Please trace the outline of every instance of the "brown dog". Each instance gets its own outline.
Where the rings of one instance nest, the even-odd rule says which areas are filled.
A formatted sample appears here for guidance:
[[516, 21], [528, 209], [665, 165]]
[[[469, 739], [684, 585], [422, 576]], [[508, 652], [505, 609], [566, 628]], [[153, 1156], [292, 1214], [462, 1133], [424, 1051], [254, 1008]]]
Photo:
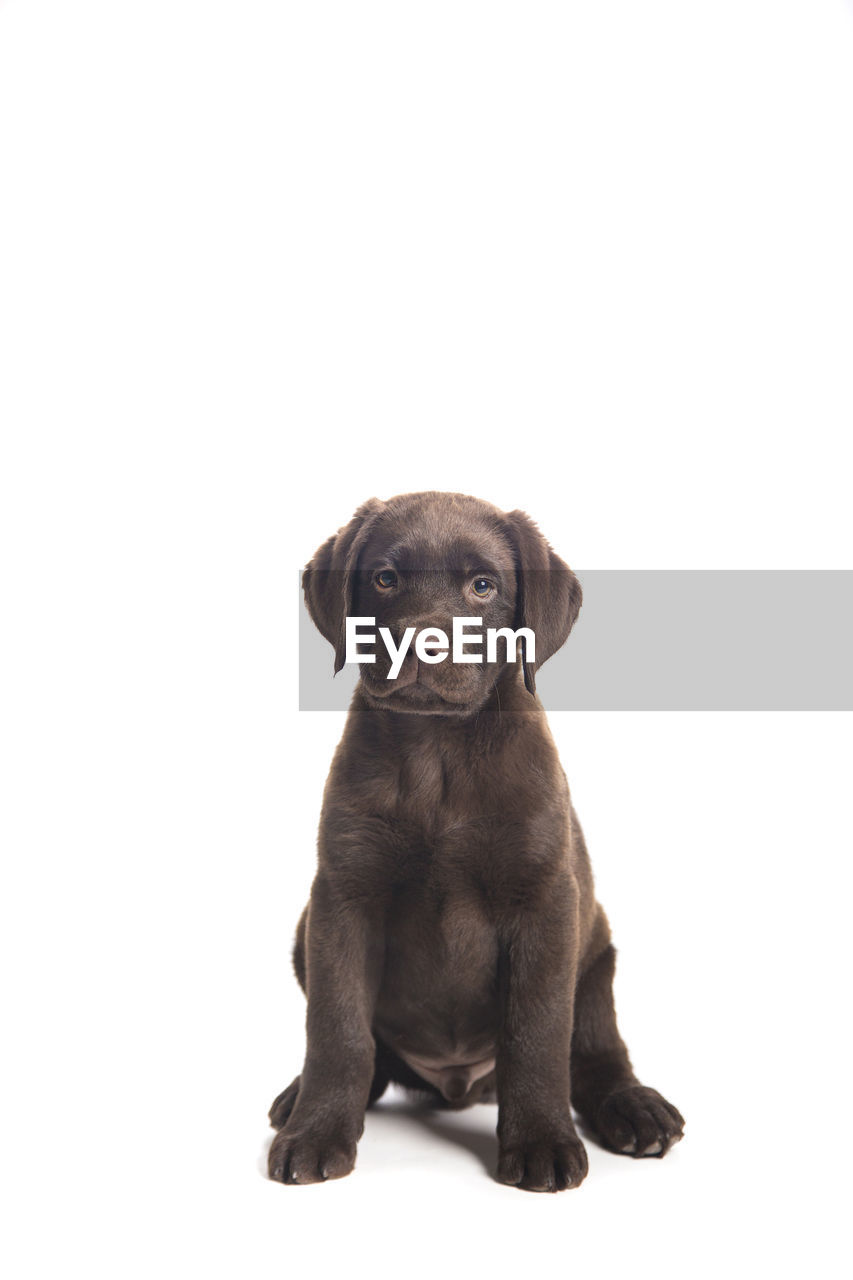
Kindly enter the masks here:
[[572, 1105], [604, 1146], [636, 1156], [663, 1155], [683, 1133], [683, 1117], [659, 1093], [638, 1083], [617, 1028], [612, 997], [614, 954], [606, 917], [596, 902], [587, 850], [535, 686], [535, 669], [565, 642], [581, 606], [581, 585], [523, 512], [506, 513], [468, 496], [430, 492], [365, 503], [344, 529], [321, 546], [303, 575], [303, 586], [311, 618], [336, 649], [336, 672], [344, 662], [346, 616], [372, 617], [399, 642], [406, 627], [450, 629], [453, 616], [482, 617], [484, 627], [529, 627], [535, 635], [535, 662], [522, 639], [522, 662], [506, 644], [503, 661], [435, 662], [408, 650], [396, 678], [388, 679], [390, 659], [378, 644], [375, 663], [365, 663], [327, 784], [319, 832], [319, 866], [294, 949], [295, 970], [307, 997], [307, 1050], [303, 1072], [274, 1102], [269, 1115], [278, 1132], [268, 1158], [272, 1179], [304, 1184], [350, 1173], [366, 1110], [391, 1081], [432, 1094], [439, 1104], [455, 1108], [498, 1098], [498, 1180], [530, 1190], [555, 1191], [579, 1184], [587, 1172], [587, 1156], [574, 1125]]

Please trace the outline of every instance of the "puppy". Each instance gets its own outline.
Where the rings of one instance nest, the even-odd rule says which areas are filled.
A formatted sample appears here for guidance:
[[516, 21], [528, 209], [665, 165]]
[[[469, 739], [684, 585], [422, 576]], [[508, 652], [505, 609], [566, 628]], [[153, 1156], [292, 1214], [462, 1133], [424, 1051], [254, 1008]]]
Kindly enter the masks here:
[[296, 975], [307, 996], [307, 1051], [302, 1073], [273, 1103], [269, 1118], [277, 1133], [268, 1156], [271, 1179], [302, 1184], [344, 1176], [353, 1169], [366, 1110], [393, 1080], [454, 1109], [497, 1099], [498, 1180], [531, 1191], [555, 1191], [577, 1186], [587, 1174], [587, 1154], [575, 1128], [572, 1107], [604, 1147], [635, 1156], [662, 1156], [683, 1135], [683, 1117], [659, 1093], [638, 1083], [617, 1028], [612, 993], [615, 954], [606, 917], [595, 899], [587, 849], [535, 686], [535, 670], [566, 641], [581, 605], [581, 585], [523, 512], [503, 512], [469, 496], [430, 492], [369, 501], [317, 551], [302, 577], [310, 617], [335, 649], [335, 672], [345, 663], [345, 617], [372, 617], [399, 643], [408, 627], [452, 629], [452, 617], [480, 617], [485, 627], [530, 628], [536, 643], [507, 644], [494, 661], [438, 662], [427, 646], [422, 660], [410, 646], [395, 678], [389, 680], [390, 658], [377, 644], [374, 661], [364, 663], [325, 791], [318, 841], [318, 869], [308, 905], [298, 924], [294, 953]]

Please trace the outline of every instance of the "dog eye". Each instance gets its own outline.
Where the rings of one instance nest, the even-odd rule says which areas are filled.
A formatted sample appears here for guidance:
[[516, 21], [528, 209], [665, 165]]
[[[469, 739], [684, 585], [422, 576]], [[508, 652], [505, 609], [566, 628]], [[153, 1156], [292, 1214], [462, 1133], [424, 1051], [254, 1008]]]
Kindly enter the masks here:
[[375, 583], [380, 589], [387, 590], [397, 585], [397, 574], [390, 570], [378, 571], [374, 578]]
[[472, 584], [472, 589], [475, 595], [479, 597], [484, 598], [492, 592], [493, 588], [492, 584], [488, 579], [480, 577], [474, 580]]

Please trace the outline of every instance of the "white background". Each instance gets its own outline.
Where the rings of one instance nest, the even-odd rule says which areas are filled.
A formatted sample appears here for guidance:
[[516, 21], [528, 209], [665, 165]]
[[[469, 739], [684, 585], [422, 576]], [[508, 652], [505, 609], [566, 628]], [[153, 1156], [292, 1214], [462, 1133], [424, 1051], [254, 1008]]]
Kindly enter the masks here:
[[428, 487], [459, 490], [532, 513], [564, 558], [583, 568], [849, 568], [853, 305], [853, 22], [849, 5], [822, 0], [541, 3], [265, 3], [260, 0], [8, 0], [0, 6], [0, 258], [3, 816], [3, 1201], [9, 1276], [227, 1276], [360, 1274], [375, 1265], [401, 1275], [746, 1275], [755, 1268], [842, 1274], [848, 1193], [849, 716], [839, 715], [552, 715], [620, 953], [617, 1004], [638, 1071], [685, 1111], [688, 1137], [666, 1161], [631, 1162], [590, 1147], [591, 1173], [580, 1191], [532, 1196], [492, 1182], [494, 1110], [428, 1119], [393, 1104], [369, 1116], [354, 1177], [324, 1186], [290, 1189], [265, 1182], [266, 1107], [300, 1067], [304, 1005], [288, 963], [292, 933], [311, 881], [319, 797], [341, 718], [296, 712], [294, 573], [365, 497]]

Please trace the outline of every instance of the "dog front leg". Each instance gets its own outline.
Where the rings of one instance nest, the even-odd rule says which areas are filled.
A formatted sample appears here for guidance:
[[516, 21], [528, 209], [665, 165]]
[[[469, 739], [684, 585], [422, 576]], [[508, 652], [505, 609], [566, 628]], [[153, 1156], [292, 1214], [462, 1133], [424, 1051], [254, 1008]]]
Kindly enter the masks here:
[[570, 1064], [574, 994], [577, 969], [577, 889], [569, 877], [557, 886], [550, 886], [534, 908], [519, 910], [504, 922], [500, 961], [501, 1027], [497, 1056], [498, 1128], [499, 1147], [498, 1180], [527, 1190], [552, 1192], [579, 1185], [588, 1169], [586, 1152], [576, 1131], [571, 1111]]
[[372, 1019], [381, 973], [383, 951], [381, 923], [372, 905], [340, 899], [321, 875], [313, 885], [306, 932], [307, 1020], [306, 1056], [294, 1109], [273, 1142], [269, 1156], [269, 1177], [280, 1182], [305, 1184], [345, 1176], [354, 1168], [357, 1142], [363, 1130], [365, 1112], [374, 1075], [375, 1041], [372, 1032]]

